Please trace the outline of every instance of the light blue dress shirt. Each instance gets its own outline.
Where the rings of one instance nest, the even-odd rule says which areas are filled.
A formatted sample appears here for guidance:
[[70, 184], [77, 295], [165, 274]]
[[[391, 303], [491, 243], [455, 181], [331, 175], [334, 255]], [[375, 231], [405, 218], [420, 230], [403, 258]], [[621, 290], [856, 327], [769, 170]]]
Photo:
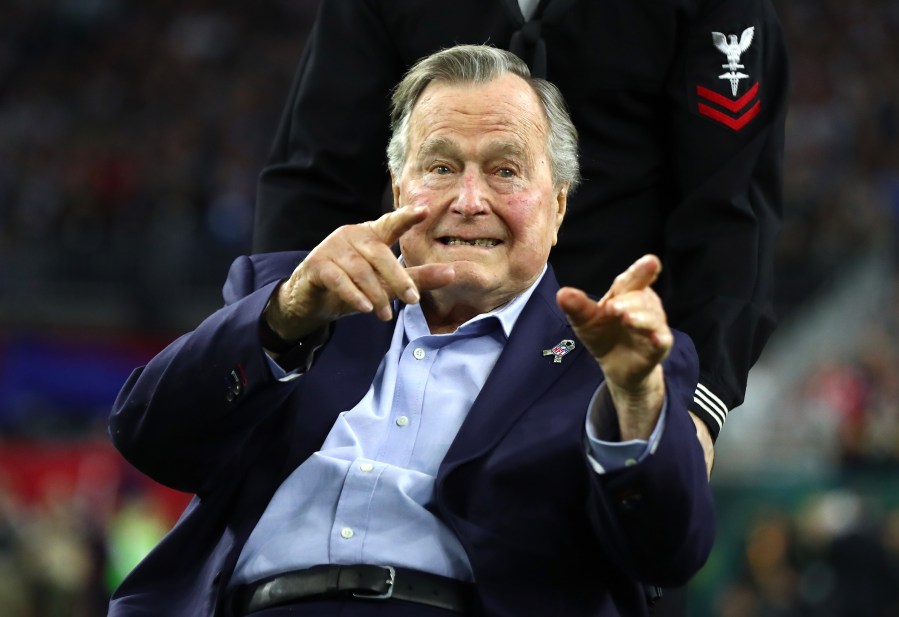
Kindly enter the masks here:
[[[300, 465], [279, 487], [241, 552], [231, 583], [251, 582], [273, 574], [323, 564], [378, 564], [410, 568], [468, 581], [474, 579], [465, 551], [452, 531], [425, 507], [432, 501], [436, 472], [496, 361], [520, 313], [539, 281], [506, 305], [468, 321], [451, 334], [432, 335], [419, 305], [400, 306], [391, 344], [365, 397], [353, 408], [341, 413], [320, 450]], [[598, 473], [639, 461], [653, 450], [661, 434], [663, 415], [649, 441], [611, 443], [596, 441], [589, 429], [587, 446], [592, 464]], [[287, 374], [271, 361], [274, 377], [284, 381], [299, 377], [296, 373]], [[600, 389], [592, 404], [600, 404], [604, 398]]]

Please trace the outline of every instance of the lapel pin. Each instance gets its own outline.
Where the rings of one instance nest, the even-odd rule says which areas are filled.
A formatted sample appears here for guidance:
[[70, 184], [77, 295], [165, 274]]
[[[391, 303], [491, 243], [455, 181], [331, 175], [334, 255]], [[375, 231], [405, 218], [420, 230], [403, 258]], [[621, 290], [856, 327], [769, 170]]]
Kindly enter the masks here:
[[554, 356], [553, 363], [561, 363], [562, 357], [575, 348], [575, 342], [570, 339], [564, 339], [550, 349], [543, 349], [543, 356], [547, 356], [551, 355]]

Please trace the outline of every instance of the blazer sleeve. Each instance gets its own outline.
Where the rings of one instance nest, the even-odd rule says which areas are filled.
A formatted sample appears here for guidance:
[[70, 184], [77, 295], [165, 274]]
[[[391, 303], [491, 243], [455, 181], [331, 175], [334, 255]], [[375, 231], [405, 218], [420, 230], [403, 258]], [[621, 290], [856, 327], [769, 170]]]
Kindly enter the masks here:
[[259, 178], [252, 252], [312, 248], [339, 226], [377, 218], [381, 213], [388, 178], [385, 152], [389, 135], [388, 120], [390, 91], [399, 80], [405, 68], [376, 9], [369, 0], [324, 0], [293, 82], [269, 159]]
[[[710, 0], [691, 25], [670, 82], [673, 174], [677, 185], [677, 199], [666, 224], [663, 259], [669, 279], [666, 307], [671, 323], [688, 333], [696, 344], [701, 364], [700, 380], [691, 405], [716, 437], [730, 409], [742, 403], [748, 374], [773, 329], [774, 242], [782, 219], [782, 167], [788, 91], [788, 65], [783, 32], [769, 0]], [[752, 27], [751, 44], [741, 53], [737, 93], [733, 95], [730, 80], [721, 78], [728, 72], [726, 55], [714, 44], [713, 33], [740, 36]]]
[[612, 563], [630, 578], [649, 584], [672, 586], [684, 584], [702, 567], [711, 551], [715, 533], [714, 507], [703, 455], [688, 408], [691, 401], [698, 372], [695, 350], [689, 338], [682, 333], [675, 332], [675, 346], [664, 364], [668, 407], [663, 434], [654, 450], [638, 464], [604, 474], [591, 473], [594, 497], [590, 502], [590, 518], [596, 534]]
[[259, 337], [258, 320], [279, 279], [290, 274], [290, 267], [282, 273], [273, 271], [261, 277], [251, 258], [240, 257], [231, 267], [225, 287], [225, 305], [206, 319], [193, 331], [178, 338], [144, 366], [133, 371], [115, 400], [107, 429], [114, 445], [129, 462], [156, 481], [175, 489], [201, 494], [208, 488], [216, 474], [243, 446], [256, 425], [275, 409], [289, 390], [289, 386], [274, 380], [268, 367]]

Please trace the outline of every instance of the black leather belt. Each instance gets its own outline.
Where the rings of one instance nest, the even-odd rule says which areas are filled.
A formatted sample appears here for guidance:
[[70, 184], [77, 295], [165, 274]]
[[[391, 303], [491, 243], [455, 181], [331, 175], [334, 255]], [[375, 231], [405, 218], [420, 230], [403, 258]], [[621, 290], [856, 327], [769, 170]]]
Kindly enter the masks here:
[[372, 565], [319, 565], [307, 569], [283, 573], [246, 585], [239, 586], [234, 592], [231, 599], [231, 608], [233, 616], [240, 617], [267, 608], [307, 599], [342, 598], [353, 598], [363, 600], [382, 600], [395, 599], [418, 603], [466, 614], [470, 611], [473, 594], [473, 586], [450, 578], [414, 570]]

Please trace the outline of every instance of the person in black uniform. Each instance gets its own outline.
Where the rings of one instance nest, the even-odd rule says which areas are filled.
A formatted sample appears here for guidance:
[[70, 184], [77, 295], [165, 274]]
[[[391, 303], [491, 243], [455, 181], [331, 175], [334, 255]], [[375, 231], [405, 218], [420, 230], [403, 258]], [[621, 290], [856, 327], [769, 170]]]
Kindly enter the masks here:
[[440, 4], [415, 0], [324, 0], [299, 67], [269, 160], [259, 181], [253, 252], [312, 248], [338, 226], [372, 219], [381, 212], [388, 180], [383, 150], [389, 134], [389, 92], [412, 63], [438, 49], [461, 43], [485, 43], [511, 50], [528, 62], [535, 76], [545, 77], [561, 88], [580, 136], [583, 185], [569, 199], [569, 220], [550, 259], [562, 283], [601, 293], [618, 273], [645, 252], [658, 253], [667, 267], [656, 286], [669, 312], [670, 324], [690, 334], [698, 350], [701, 372], [692, 410], [711, 473], [714, 442], [730, 410], [743, 401], [748, 372], [772, 331], [773, 246], [781, 218], [782, 155], [788, 88], [788, 62], [780, 24], [769, 0], [460, 0]]

